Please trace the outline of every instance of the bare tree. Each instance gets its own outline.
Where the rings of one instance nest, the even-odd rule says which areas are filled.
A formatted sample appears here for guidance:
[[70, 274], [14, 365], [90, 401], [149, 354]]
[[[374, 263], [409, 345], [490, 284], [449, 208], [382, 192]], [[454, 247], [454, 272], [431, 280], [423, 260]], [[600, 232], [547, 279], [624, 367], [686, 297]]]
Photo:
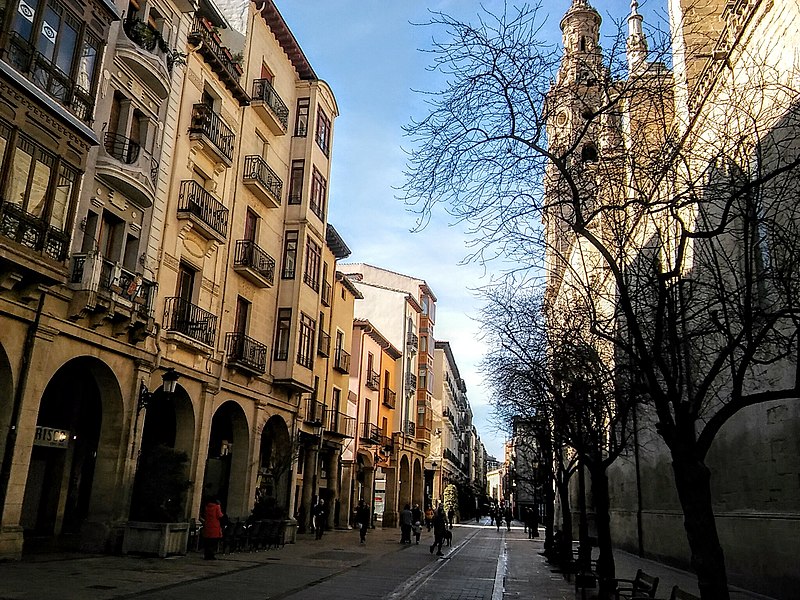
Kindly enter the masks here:
[[800, 215], [797, 211], [800, 168], [797, 73], [771, 67], [766, 58], [726, 50], [729, 72], [713, 65], [698, 80], [695, 97], [675, 99], [673, 75], [657, 60], [630, 62], [619, 34], [605, 54], [591, 42], [563, 59], [540, 38], [540, 9], [527, 6], [496, 15], [485, 11], [475, 26], [436, 12], [430, 24], [446, 32], [433, 46], [434, 66], [447, 76], [447, 84], [429, 99], [429, 115], [407, 128], [413, 142], [404, 190], [405, 200], [422, 215], [423, 224], [438, 205], [471, 224], [477, 259], [496, 252], [519, 262], [522, 269], [542, 269], [547, 279], [548, 301], [555, 310], [571, 301], [587, 306], [587, 327], [600, 346], [613, 348], [615, 363], [638, 375], [617, 378], [617, 395], [646, 396], [656, 416], [656, 429], [671, 453], [675, 483], [702, 598], [728, 598], [724, 558], [712, 510], [710, 474], [704, 459], [721, 426], [743, 408], [776, 399], [796, 399], [799, 395], [797, 364], [800, 285]]

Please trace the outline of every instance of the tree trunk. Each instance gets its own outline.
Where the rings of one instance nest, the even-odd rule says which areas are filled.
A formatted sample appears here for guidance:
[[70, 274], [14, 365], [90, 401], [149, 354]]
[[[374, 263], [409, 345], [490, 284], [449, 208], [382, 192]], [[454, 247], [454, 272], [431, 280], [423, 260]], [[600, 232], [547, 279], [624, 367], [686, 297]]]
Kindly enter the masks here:
[[615, 567], [611, 534], [610, 519], [610, 508], [608, 479], [605, 464], [590, 467], [591, 482], [596, 518], [596, 524], [599, 553], [597, 568], [597, 572], [599, 580], [599, 599], [610, 598], [613, 590], [609, 589], [608, 582], [615, 577]]
[[558, 493], [562, 511], [562, 526], [560, 539], [557, 545], [557, 554], [559, 562], [563, 564], [571, 560], [572, 556], [572, 518], [569, 494], [569, 479], [564, 477], [562, 473], [562, 477], [557, 482]]
[[547, 477], [543, 480], [546, 482], [543, 487], [545, 508], [544, 521], [545, 534], [544, 543], [544, 554], [548, 559], [555, 555], [554, 530], [555, 492], [553, 485], [553, 476], [552, 469], [549, 469]]
[[691, 552], [691, 563], [697, 575], [699, 588], [702, 600], [729, 600], [729, 595], [723, 551], [720, 544], [712, 506], [710, 483], [710, 471], [702, 461], [694, 457], [691, 452], [682, 452], [673, 448], [672, 453], [676, 487], [684, 516], [684, 524]]

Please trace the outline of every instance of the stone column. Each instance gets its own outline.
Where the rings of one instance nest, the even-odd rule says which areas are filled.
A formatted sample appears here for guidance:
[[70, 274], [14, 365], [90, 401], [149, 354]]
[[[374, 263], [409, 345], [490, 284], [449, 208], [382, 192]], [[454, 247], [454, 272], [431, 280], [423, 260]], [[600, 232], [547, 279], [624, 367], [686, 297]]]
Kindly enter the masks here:
[[[332, 450], [326, 458], [328, 459], [326, 467], [327, 475], [327, 485], [330, 499], [328, 509], [328, 528], [331, 529], [335, 526], [337, 501], [340, 495], [340, 450]], [[339, 504], [341, 508], [341, 502]]]
[[383, 468], [386, 475], [385, 506], [383, 516], [383, 527], [388, 527], [395, 528], [397, 525], [398, 511], [397, 507], [398, 501], [398, 493], [397, 476], [398, 470], [395, 468]]
[[342, 462], [342, 470], [340, 488], [340, 527], [349, 527], [353, 519], [353, 514], [357, 500], [354, 501], [352, 494], [353, 484], [352, 486], [354, 465], [352, 461]]
[[301, 505], [298, 509], [298, 530], [301, 534], [313, 529], [313, 525], [311, 521], [311, 510], [313, 498], [315, 492], [314, 487], [315, 473], [317, 465], [317, 456], [318, 450], [316, 445], [308, 444], [305, 448], [305, 458], [303, 470], [303, 484], [301, 498]]

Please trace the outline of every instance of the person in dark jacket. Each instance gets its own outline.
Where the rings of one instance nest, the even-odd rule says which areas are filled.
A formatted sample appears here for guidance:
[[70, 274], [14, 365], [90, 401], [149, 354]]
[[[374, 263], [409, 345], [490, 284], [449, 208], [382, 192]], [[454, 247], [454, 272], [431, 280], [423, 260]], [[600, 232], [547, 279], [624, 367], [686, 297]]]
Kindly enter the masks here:
[[201, 534], [203, 538], [204, 556], [205, 560], [213, 560], [219, 545], [219, 540], [223, 537], [222, 522], [224, 515], [217, 497], [210, 497], [204, 507], [203, 512], [203, 524]]
[[327, 523], [327, 509], [323, 499], [319, 498], [318, 504], [312, 509], [312, 513], [315, 530], [315, 539], [317, 540], [321, 539]]
[[366, 537], [370, 522], [370, 510], [362, 498], [361, 498], [355, 512], [355, 519], [359, 527], [360, 543], [365, 543]]
[[413, 522], [413, 516], [409, 504], [406, 504], [400, 514], [399, 518], [401, 530], [401, 539], [400, 543], [404, 544], [406, 543], [411, 544], [411, 534]]
[[443, 556], [442, 550], [442, 546], [447, 528], [447, 522], [445, 513], [440, 503], [435, 512], [433, 521], [434, 537], [434, 541], [430, 548], [431, 555], [436, 547], [437, 549], [436, 556]]

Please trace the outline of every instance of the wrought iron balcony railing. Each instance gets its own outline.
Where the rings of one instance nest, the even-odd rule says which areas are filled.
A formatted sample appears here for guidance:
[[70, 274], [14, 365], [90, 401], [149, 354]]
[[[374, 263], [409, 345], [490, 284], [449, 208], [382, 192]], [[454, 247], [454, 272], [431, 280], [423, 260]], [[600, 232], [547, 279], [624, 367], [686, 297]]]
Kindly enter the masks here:
[[321, 286], [321, 301], [324, 306], [329, 307], [331, 306], [332, 292], [332, 287], [330, 283], [322, 279]]
[[229, 364], [243, 367], [251, 371], [263, 374], [266, 370], [267, 350], [267, 346], [240, 332], [230, 332], [226, 334], [226, 359]]
[[157, 179], [159, 164], [151, 155], [142, 149], [138, 143], [123, 135], [115, 133], [106, 132], [104, 136], [104, 147], [106, 151], [110, 156], [126, 165], [136, 166], [138, 165], [148, 170], [151, 181], [155, 184]]
[[412, 393], [416, 392], [417, 388], [417, 376], [411, 373], [406, 373], [406, 380], [405, 378], [406, 384], [407, 392]]
[[320, 356], [326, 357], [330, 357], [331, 336], [320, 328], [319, 332], [318, 343], [317, 351]]
[[324, 404], [312, 398], [306, 399], [304, 421], [316, 425], [322, 425], [324, 421], [326, 409]]
[[367, 374], [366, 381], [366, 385], [369, 389], [376, 390], [380, 390], [380, 374], [373, 370], [369, 370]]
[[289, 109], [274, 89], [269, 80], [265, 79], [257, 79], [253, 81], [252, 101], [262, 101], [268, 106], [285, 130], [288, 125]]
[[281, 205], [283, 183], [279, 176], [272, 169], [261, 156], [255, 155], [250, 155], [245, 157], [244, 171], [243, 178], [244, 183], [257, 182], [268, 191], [277, 205]]
[[0, 235], [12, 240], [29, 249], [60, 262], [66, 261], [70, 236], [65, 232], [50, 226], [45, 220], [28, 213], [15, 204], [0, 200]]
[[417, 335], [411, 332], [408, 332], [406, 341], [407, 345], [412, 351], [416, 351], [418, 348], [419, 339]]
[[328, 409], [326, 412], [325, 430], [331, 433], [335, 433], [342, 436], [351, 438], [355, 436], [356, 419], [340, 412]]
[[391, 408], [395, 408], [396, 402], [396, 392], [388, 388], [383, 388], [383, 404]]
[[72, 255], [72, 267], [70, 279], [70, 284], [73, 289], [85, 291], [96, 291], [110, 296], [115, 295], [132, 303], [137, 313], [145, 319], [153, 315], [157, 284], [142, 277], [124, 268], [118, 263], [108, 260], [96, 253], [81, 253]]
[[216, 330], [217, 316], [179, 297], [171, 297], [166, 299], [165, 304], [164, 328], [168, 331], [175, 331], [206, 345], [213, 347]]
[[415, 422], [408, 420], [404, 420], [403, 425], [402, 432], [408, 436], [415, 437], [416, 433], [416, 426]]
[[274, 259], [251, 240], [237, 240], [235, 249], [234, 260], [234, 267], [245, 267], [251, 269], [267, 280], [270, 285], [274, 284], [275, 269], [276, 263]]
[[213, 110], [210, 106], [201, 103], [193, 105], [190, 128], [189, 130], [190, 134], [201, 135], [208, 139], [216, 148], [228, 161], [232, 161], [234, 142], [235, 137], [233, 132]]
[[214, 231], [223, 237], [227, 236], [228, 216], [229, 210], [197, 182], [193, 180], [183, 180], [180, 189], [178, 211], [193, 215]]
[[196, 17], [193, 22], [191, 30], [188, 35], [189, 42], [194, 44], [202, 40], [203, 44], [201, 50], [202, 55], [212, 59], [212, 69], [218, 72], [222, 79], [229, 78], [238, 85], [242, 72], [242, 67], [239, 61], [235, 60], [228, 47], [223, 46], [215, 33], [215, 29], [203, 17]]
[[376, 425], [371, 423], [363, 423], [363, 425], [361, 437], [366, 441], [376, 444], [380, 444], [382, 436], [380, 428]]
[[340, 348], [337, 348], [335, 354], [333, 367], [336, 370], [343, 373], [349, 373], [351, 354]]

